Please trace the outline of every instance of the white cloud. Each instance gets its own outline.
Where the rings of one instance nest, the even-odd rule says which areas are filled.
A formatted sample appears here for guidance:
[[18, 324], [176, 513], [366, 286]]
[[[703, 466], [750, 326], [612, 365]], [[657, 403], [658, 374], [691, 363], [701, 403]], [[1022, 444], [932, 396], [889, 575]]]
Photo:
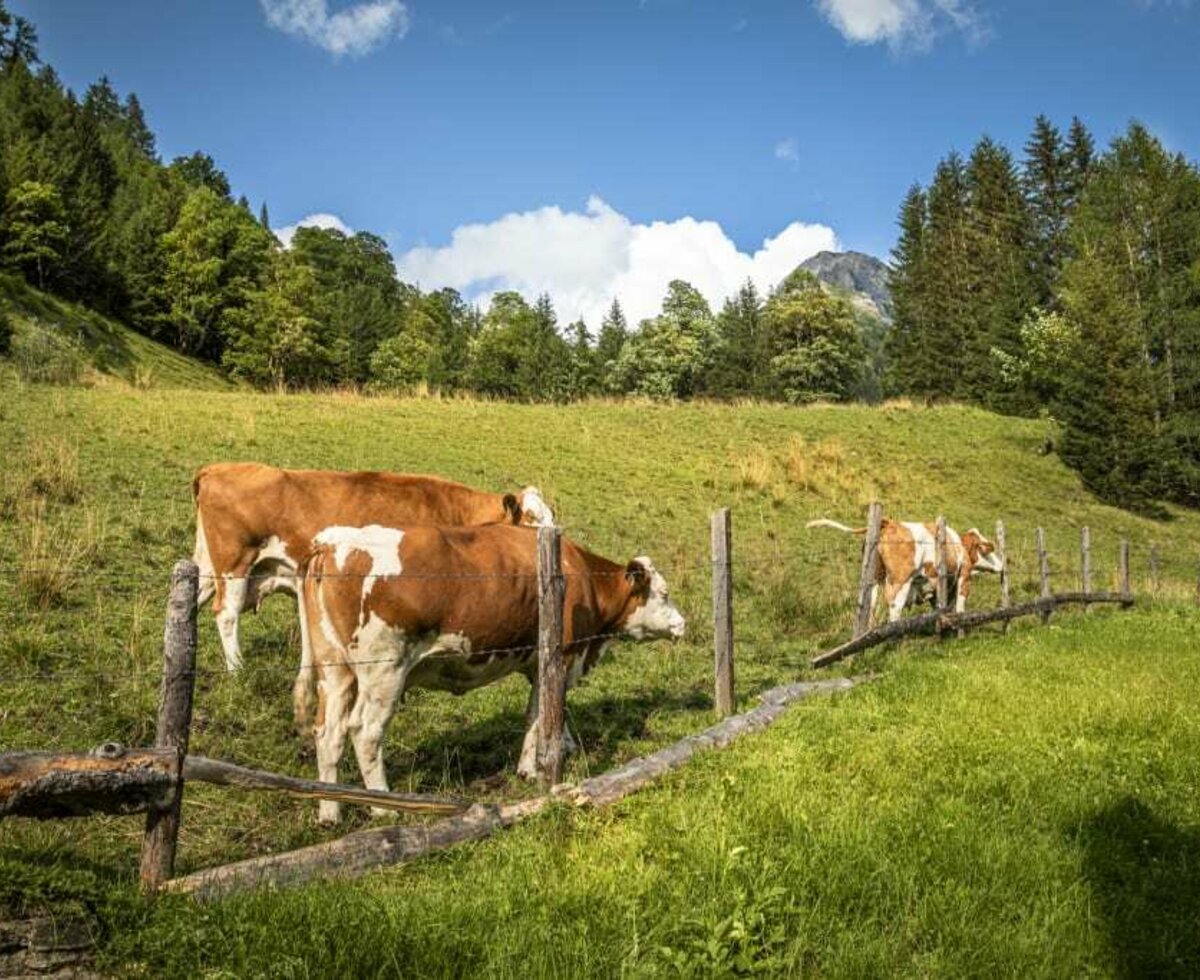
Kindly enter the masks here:
[[799, 147], [797, 139], [793, 137], [788, 137], [777, 142], [774, 148], [774, 155], [776, 159], [796, 165], [800, 163], [799, 152]]
[[631, 323], [658, 314], [669, 281], [678, 277], [692, 283], [715, 308], [750, 277], [763, 292], [774, 286], [799, 263], [819, 251], [839, 248], [834, 231], [824, 225], [793, 222], [751, 254], [740, 251], [718, 223], [688, 218], [637, 224], [593, 195], [583, 212], [564, 211], [556, 206], [506, 215], [492, 222], [459, 226], [446, 247], [417, 247], [397, 258], [398, 276], [425, 289], [451, 287], [483, 305], [499, 290], [516, 290], [531, 299], [544, 292], [550, 294], [562, 323], [583, 316], [594, 329], [616, 297]]
[[273, 233], [286, 249], [290, 247], [292, 239], [298, 228], [305, 227], [311, 227], [336, 230], [351, 236], [354, 232], [338, 216], [328, 213], [314, 213], [301, 219], [294, 224], [272, 229]]
[[969, 0], [816, 0], [816, 7], [849, 42], [863, 44], [886, 42], [893, 50], [929, 48], [938, 33], [949, 27], [963, 33], [970, 43], [979, 43], [986, 39], [988, 32], [985, 22]]
[[399, 0], [372, 0], [355, 4], [331, 14], [326, 0], [259, 0], [270, 26], [283, 32], [304, 38], [335, 55], [361, 56], [380, 46], [392, 37], [403, 37], [409, 30], [409, 16], [407, 6]]

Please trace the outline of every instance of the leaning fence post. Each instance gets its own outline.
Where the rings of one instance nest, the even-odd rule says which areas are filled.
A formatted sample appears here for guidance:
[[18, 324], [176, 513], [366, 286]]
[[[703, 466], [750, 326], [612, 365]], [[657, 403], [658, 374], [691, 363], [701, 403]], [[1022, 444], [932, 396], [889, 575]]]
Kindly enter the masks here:
[[722, 508], [712, 513], [710, 523], [712, 559], [712, 589], [714, 628], [715, 711], [718, 718], [724, 718], [734, 711], [734, 644], [731, 552], [732, 548], [731, 514], [729, 508]]
[[1119, 589], [1122, 596], [1127, 598], [1131, 596], [1130, 575], [1130, 546], [1127, 538], [1122, 538], [1120, 542], [1119, 561]]
[[948, 591], [949, 587], [946, 562], [946, 521], [944, 515], [938, 515], [935, 532], [936, 588], [936, 601], [938, 617], [936, 629], [939, 638], [943, 635], [942, 617], [948, 606]]
[[542, 786], [547, 789], [561, 782], [564, 754], [563, 736], [565, 719], [566, 665], [563, 653], [563, 614], [565, 598], [565, 582], [561, 567], [561, 529], [555, 526], [542, 526], [537, 531], [537, 578], [539, 602], [538, 663], [538, 709], [537, 768]]
[[1157, 598], [1160, 583], [1159, 574], [1159, 558], [1157, 544], [1152, 544], [1150, 548], [1149, 557], [1150, 579], [1151, 597]]
[[[1051, 598], [1050, 569], [1044, 529], [1039, 526], [1036, 530], [1036, 542], [1039, 565], [1040, 586], [1040, 599], [1047, 600]], [[1051, 609], [1048, 605], [1041, 615], [1043, 624], [1047, 623], [1050, 618]]]
[[[1089, 526], [1083, 526], [1081, 530], [1081, 589], [1086, 597], [1092, 590], [1091, 559], [1091, 539]], [[1091, 610], [1085, 598], [1084, 607], [1085, 613]]]
[[865, 538], [863, 547], [861, 568], [853, 632], [854, 639], [868, 632], [873, 611], [872, 601], [877, 577], [876, 569], [883, 508], [882, 503], [876, 501], [869, 504]]
[[154, 892], [173, 875], [180, 823], [183, 786], [182, 763], [187, 753], [193, 705], [197, 640], [197, 607], [199, 567], [191, 560], [181, 560], [173, 568], [164, 634], [164, 670], [161, 687], [155, 746], [173, 750], [178, 754], [178, 777], [170, 804], [148, 811], [141, 856], [140, 879], [144, 891]]
[[[1010, 585], [1006, 541], [1006, 528], [1003, 520], [996, 520], [996, 552], [1000, 567], [1000, 609], [1007, 609], [1011, 607]], [[1004, 620], [1002, 625], [1005, 633], [1009, 631], [1009, 620]]]

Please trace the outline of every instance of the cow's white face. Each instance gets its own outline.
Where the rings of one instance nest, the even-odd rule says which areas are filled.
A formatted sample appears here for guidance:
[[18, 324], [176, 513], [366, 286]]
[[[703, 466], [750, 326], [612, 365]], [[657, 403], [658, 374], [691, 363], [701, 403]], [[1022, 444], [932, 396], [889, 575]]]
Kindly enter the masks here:
[[555, 517], [553, 512], [543, 500], [539, 490], [535, 486], [525, 487], [520, 496], [521, 515], [521, 524], [534, 527], [550, 527], [555, 525]]
[[645, 601], [633, 611], [622, 626], [623, 633], [636, 640], [646, 640], [660, 638], [681, 639], [685, 632], [686, 622], [680, 611], [670, 601], [668, 587], [662, 575], [655, 570], [649, 558], [641, 556], [632, 560], [627, 570], [627, 576], [639, 587], [639, 579], [648, 583]]

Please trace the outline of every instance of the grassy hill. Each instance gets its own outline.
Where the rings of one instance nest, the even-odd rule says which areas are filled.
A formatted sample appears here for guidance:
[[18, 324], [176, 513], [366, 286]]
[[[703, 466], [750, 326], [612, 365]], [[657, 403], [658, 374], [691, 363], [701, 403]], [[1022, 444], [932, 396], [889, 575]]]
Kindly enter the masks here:
[[142, 387], [185, 388], [200, 390], [231, 390], [234, 386], [210, 365], [191, 359], [132, 330], [122, 324], [93, 311], [37, 290], [19, 276], [0, 273], [0, 309], [11, 317], [15, 330], [13, 359], [19, 370], [33, 380], [74, 381], [88, 370]]
[[[326, 934], [313, 973], [426, 965], [456, 937], [466, 965], [514, 973], [526, 954], [545, 973], [565, 964], [606, 972], [684, 971], [707, 973], [733, 948], [773, 966], [837, 972], [993, 972], [997, 964], [1023, 963], [1042, 973], [1107, 969], [1116, 961], [1090, 904], [1082, 838], [1054, 836], [1073, 814], [1121, 823], [1120, 807], [1143, 806], [1187, 847], [1199, 814], [1185, 778], [1195, 727], [1194, 613], [1166, 603], [1151, 613], [1064, 616], [1050, 632], [1030, 626], [961, 643], [872, 653], [854, 666], [885, 671], [880, 687], [800, 711], [778, 732], [688, 770], [667, 788], [612, 815], [553, 816], [491, 845], [383, 876], [374, 885], [234, 904], [198, 918], [167, 902], [143, 932], [140, 906], [127, 895], [140, 832], [138, 820], [5, 824], [0, 855], [0, 904], [32, 905], [73, 896], [102, 910], [114, 956], [149, 961], [153, 972], [209, 966], [257, 974], [298, 954], [288, 936]], [[1161, 542], [1163, 599], [1191, 597], [1200, 547], [1200, 514], [1177, 512], [1159, 524], [1096, 503], [1044, 446], [1051, 427], [963, 408], [589, 404], [566, 407], [304, 395], [17, 386], [0, 405], [0, 707], [0, 748], [84, 748], [108, 739], [143, 745], [152, 738], [165, 585], [171, 564], [192, 551], [191, 472], [209, 460], [254, 458], [284, 465], [431, 471], [487, 488], [541, 485], [573, 537], [615, 559], [646, 553], [661, 567], [691, 624], [680, 645], [623, 646], [569, 700], [569, 723], [583, 745], [567, 778], [600, 771], [703, 727], [712, 717], [707, 514], [719, 504], [734, 507], [738, 694], [744, 707], [765, 687], [805, 674], [809, 654], [845, 636], [858, 560], [856, 540], [803, 527], [815, 515], [856, 522], [876, 494], [894, 516], [931, 518], [941, 509], [958, 528], [1007, 520], [1016, 595], [1035, 593], [1034, 526], [1047, 527], [1057, 586], [1075, 585], [1079, 526], [1091, 525], [1100, 586], [1112, 579], [1119, 535], [1132, 538], [1138, 588], [1146, 587], [1148, 547]], [[298, 655], [292, 603], [276, 597], [242, 623], [248, 670], [225, 676], [211, 615], [203, 612], [194, 751], [298, 775], [314, 774], [311, 747], [291, 733], [288, 690]], [[392, 724], [387, 752], [393, 786], [510, 799], [532, 792], [513, 777], [527, 685], [515, 679], [461, 698], [414, 691]], [[311, 804], [189, 789], [181, 871], [327, 838]], [[555, 937], [571, 922], [580, 930], [568, 944], [517, 950], [528, 924], [501, 942], [504, 925], [537, 920]], [[381, 944], [346, 940], [331, 915], [348, 907]], [[982, 919], [996, 920], [973, 968], [971, 933]], [[495, 910], [467, 943], [464, 917], [488, 908]], [[995, 582], [983, 580], [973, 602], [995, 602]], [[1032, 827], [1038, 835], [1028, 864], [1020, 834]], [[560, 884], [540, 878], [550, 867], [564, 871]]]

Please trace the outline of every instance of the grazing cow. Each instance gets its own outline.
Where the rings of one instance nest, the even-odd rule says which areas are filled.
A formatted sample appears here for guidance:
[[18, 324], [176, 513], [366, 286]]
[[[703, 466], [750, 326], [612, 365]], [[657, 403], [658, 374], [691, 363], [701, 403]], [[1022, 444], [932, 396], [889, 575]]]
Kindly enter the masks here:
[[[381, 749], [384, 733], [398, 700], [410, 686], [461, 694], [519, 671], [532, 683], [518, 773], [528, 778], [534, 774], [538, 723], [537, 668], [538, 607], [536, 533], [530, 529], [500, 525], [468, 528], [372, 527], [335, 526], [321, 531], [302, 569], [304, 602], [318, 683], [316, 746], [320, 780], [334, 783], [347, 736], [352, 740], [366, 787], [387, 789]], [[562, 563], [566, 584], [563, 629], [568, 685], [588, 671], [616, 636], [641, 640], [684, 635], [685, 619], [669, 599], [667, 585], [648, 558], [638, 556], [623, 567], [562, 540]], [[323, 800], [319, 817], [324, 823], [338, 820], [339, 804]]]
[[[918, 597], [937, 580], [936, 525], [894, 521], [886, 518], [881, 523], [876, 570], [876, 583], [872, 591], [870, 606], [873, 621], [880, 585], [884, 587], [884, 597], [889, 609], [888, 621], [898, 621], [915, 587]], [[993, 544], [974, 527], [962, 535], [951, 528], [946, 527], [945, 566], [957, 613], [963, 611], [970, 591], [970, 576], [978, 572], [1001, 572], [1001, 566]], [[827, 518], [808, 522], [808, 528], [826, 527], [858, 535], [865, 535], [866, 528], [852, 528]]]
[[[238, 636], [239, 616], [247, 608], [257, 609], [265, 596], [280, 589], [299, 595], [294, 575], [319, 530], [334, 525], [384, 524], [479, 525], [493, 523], [552, 525], [555, 517], [534, 486], [515, 495], [489, 493], [435, 477], [385, 473], [282, 469], [257, 463], [219, 463], [203, 467], [193, 479], [196, 519], [195, 559], [201, 571], [200, 604], [211, 598], [228, 670], [237, 670], [242, 662]], [[293, 693], [298, 706], [306, 702], [311, 672], [305, 623], [301, 615], [302, 664]]]

